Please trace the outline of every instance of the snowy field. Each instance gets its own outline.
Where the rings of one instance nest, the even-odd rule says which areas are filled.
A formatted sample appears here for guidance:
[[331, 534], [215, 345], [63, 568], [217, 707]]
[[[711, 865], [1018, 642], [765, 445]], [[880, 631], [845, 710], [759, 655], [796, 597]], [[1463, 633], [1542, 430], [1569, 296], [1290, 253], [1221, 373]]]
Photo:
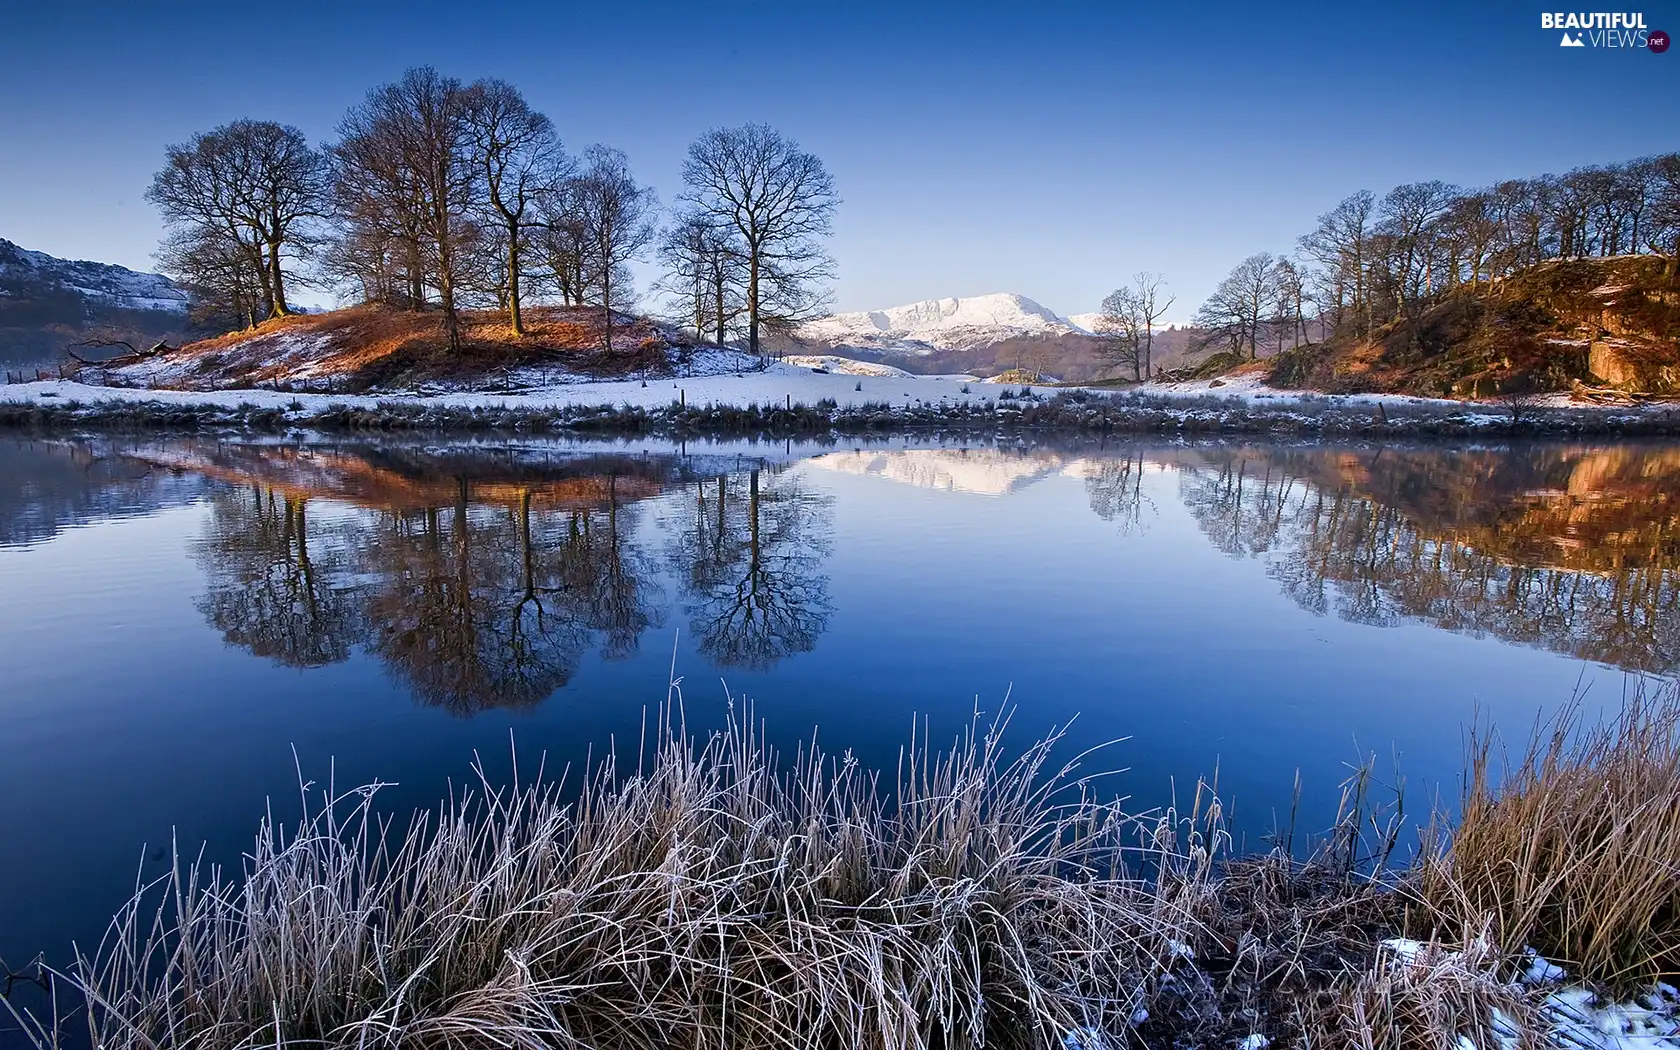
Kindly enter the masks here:
[[[829, 367], [826, 356], [816, 366], [791, 360], [737, 373], [719, 369], [708, 375], [603, 381], [568, 376], [564, 382], [516, 384], [513, 392], [447, 390], [337, 394], [248, 389], [198, 391], [88, 385], [72, 381], [43, 381], [0, 386], [0, 403], [69, 406], [116, 402], [157, 404], [162, 406], [279, 409], [303, 418], [335, 407], [372, 408], [386, 404], [419, 408], [541, 410], [576, 406], [656, 409], [681, 401], [690, 408], [807, 405], [831, 399], [840, 409], [886, 404], [894, 407], [988, 405], [1021, 387], [986, 383], [967, 375], [918, 376], [893, 368], [852, 362], [871, 374], [813, 371], [813, 367]], [[1036, 395], [1053, 395], [1063, 389], [1085, 389], [1116, 404], [1188, 413], [1256, 411], [1308, 419], [1330, 410], [1377, 411], [1387, 409], [1457, 417], [1475, 426], [1509, 420], [1511, 407], [1495, 402], [1478, 403], [1390, 394], [1332, 395], [1270, 388], [1256, 375], [1215, 380], [1145, 385], [1132, 388], [1032, 388]], [[1573, 404], [1567, 394], [1555, 394], [1535, 404], [1615, 417], [1636, 417], [1649, 412], [1673, 413], [1674, 403], [1614, 408]], [[721, 362], [706, 362], [710, 371]]]
[[677, 378], [559, 383], [519, 393], [451, 392], [421, 394], [383, 393], [360, 395], [296, 393], [258, 389], [186, 391], [94, 386], [68, 381], [43, 381], [0, 387], [0, 401], [47, 404], [90, 403], [109, 400], [231, 407], [247, 404], [265, 408], [288, 408], [295, 402], [311, 412], [337, 405], [368, 407], [392, 403], [442, 407], [545, 408], [572, 405], [606, 405], [652, 408], [683, 400], [690, 406], [808, 404], [831, 398], [843, 408], [873, 403], [954, 402], [985, 403], [996, 399], [1003, 388], [981, 385], [968, 376], [916, 376], [893, 369], [897, 374], [882, 376], [814, 372], [808, 367], [774, 361], [762, 370]]

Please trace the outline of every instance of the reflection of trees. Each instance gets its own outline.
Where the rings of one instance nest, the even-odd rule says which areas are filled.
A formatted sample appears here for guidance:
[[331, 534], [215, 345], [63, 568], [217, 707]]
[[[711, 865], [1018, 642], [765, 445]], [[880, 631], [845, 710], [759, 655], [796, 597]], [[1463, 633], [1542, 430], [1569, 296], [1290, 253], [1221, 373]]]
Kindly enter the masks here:
[[1636, 450], [1539, 450], [1532, 453], [1349, 453], [1296, 449], [1214, 453], [1183, 474], [1180, 494], [1214, 543], [1229, 554], [1262, 556], [1287, 595], [1307, 609], [1373, 625], [1425, 622], [1445, 629], [1497, 637], [1636, 670], [1673, 674], [1680, 667], [1680, 476]]
[[346, 659], [360, 631], [353, 592], [343, 577], [343, 551], [337, 544], [312, 546], [308, 499], [277, 495], [275, 490], [254, 486], [245, 490], [230, 490], [213, 500], [210, 522], [197, 554], [207, 573], [207, 590], [198, 607], [226, 641], [288, 666], [317, 667]]
[[602, 652], [607, 658], [622, 658], [635, 653], [643, 631], [662, 622], [657, 604], [657, 589], [650, 579], [651, 568], [640, 550], [627, 542], [627, 535], [634, 530], [633, 509], [620, 504], [616, 475], [609, 478], [606, 511], [571, 513], [562, 546], [565, 592], [583, 623], [603, 635]]
[[1085, 485], [1091, 510], [1104, 520], [1116, 523], [1122, 533], [1129, 534], [1142, 531], [1144, 510], [1152, 504], [1142, 487], [1146, 464], [1142, 449], [1128, 450], [1122, 455], [1110, 455], [1092, 460], [1085, 476]]
[[701, 653], [721, 666], [765, 670], [788, 655], [811, 651], [831, 615], [827, 578], [819, 572], [829, 544], [830, 500], [802, 489], [792, 477], [754, 470], [746, 476], [744, 494], [740, 477], [719, 476], [711, 484], [710, 496], [704, 483], [697, 485], [690, 517], [674, 530], [668, 553], [681, 574], [687, 613]]
[[535, 527], [528, 495], [511, 513], [471, 505], [469, 481], [461, 477], [452, 506], [383, 516], [362, 552], [364, 565], [380, 580], [367, 606], [373, 630], [371, 647], [422, 701], [462, 715], [491, 707], [528, 707], [539, 703], [570, 680], [588, 643], [587, 629], [557, 598], [561, 568], [545, 529]]
[[[661, 621], [659, 595], [646, 556], [633, 541], [639, 513], [633, 501], [659, 491], [658, 475], [620, 476], [623, 460], [563, 464], [557, 476], [475, 481], [467, 472], [447, 478], [421, 471], [389, 480], [379, 469], [348, 458], [329, 462], [334, 477], [348, 475], [371, 491], [395, 490], [404, 502], [339, 514], [324, 544], [306, 488], [231, 488], [217, 498], [200, 552], [211, 585], [199, 607], [230, 643], [293, 665], [310, 666], [345, 659], [356, 645], [365, 645], [420, 701], [458, 713], [538, 704], [570, 680], [593, 643], [609, 658], [633, 654], [643, 631]], [[320, 463], [292, 454], [276, 460], [291, 475]]]

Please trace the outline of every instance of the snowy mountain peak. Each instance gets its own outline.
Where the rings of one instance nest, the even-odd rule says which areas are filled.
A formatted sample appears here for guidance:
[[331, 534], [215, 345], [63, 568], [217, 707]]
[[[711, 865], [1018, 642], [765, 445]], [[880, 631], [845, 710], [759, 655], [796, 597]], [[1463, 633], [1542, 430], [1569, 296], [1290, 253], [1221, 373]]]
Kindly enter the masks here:
[[967, 349], [1018, 336], [1056, 336], [1080, 333], [1081, 329], [1032, 299], [1014, 293], [992, 293], [978, 296], [932, 299], [886, 309], [834, 314], [806, 324], [797, 333], [801, 339], [838, 346], [849, 345], [879, 349], [902, 349], [909, 353]]
[[24, 297], [50, 291], [78, 295], [84, 302], [122, 309], [184, 314], [189, 307], [188, 295], [163, 275], [135, 271], [114, 264], [60, 259], [42, 252], [25, 249], [8, 240], [0, 239], [0, 296]]

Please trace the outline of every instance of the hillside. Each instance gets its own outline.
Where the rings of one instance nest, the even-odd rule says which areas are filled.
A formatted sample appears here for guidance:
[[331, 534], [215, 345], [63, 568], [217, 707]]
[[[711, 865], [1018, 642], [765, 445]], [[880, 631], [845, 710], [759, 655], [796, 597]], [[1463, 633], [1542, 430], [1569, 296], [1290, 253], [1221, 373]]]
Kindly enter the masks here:
[[147, 346], [160, 340], [181, 341], [190, 331], [187, 295], [166, 277], [102, 263], [61, 259], [0, 239], [0, 364], [35, 365], [61, 360], [65, 346], [97, 337], [130, 342], [136, 346]]
[[[957, 374], [993, 375], [1016, 368], [1042, 372], [1075, 381], [1110, 377], [1115, 371], [1098, 353], [1100, 341], [1088, 329], [1096, 314], [1065, 317], [1024, 296], [1011, 293], [928, 300], [885, 309], [834, 314], [808, 323], [773, 344], [782, 352], [804, 356], [833, 356], [893, 366], [917, 374]], [[1191, 339], [1183, 329], [1159, 331], [1155, 344], [1155, 363], [1170, 368], [1184, 364]]]
[[1341, 393], [1383, 392], [1438, 397], [1482, 398], [1521, 393], [1577, 390], [1666, 395], [1680, 394], [1680, 280], [1668, 273], [1665, 259], [1648, 255], [1553, 261], [1487, 285], [1457, 289], [1411, 324], [1398, 320], [1378, 329], [1371, 339], [1338, 339], [1286, 352], [1273, 360], [1270, 381], [1273, 386]]
[[680, 374], [701, 370], [739, 370], [746, 355], [686, 344], [676, 332], [649, 320], [615, 313], [611, 352], [603, 348], [599, 308], [535, 307], [526, 310], [527, 335], [513, 338], [501, 311], [463, 311], [460, 351], [447, 348], [442, 314], [370, 305], [267, 321], [256, 329], [204, 340], [86, 376], [90, 381], [181, 390], [213, 390], [261, 387], [342, 392], [444, 388], [516, 387], [581, 379]]

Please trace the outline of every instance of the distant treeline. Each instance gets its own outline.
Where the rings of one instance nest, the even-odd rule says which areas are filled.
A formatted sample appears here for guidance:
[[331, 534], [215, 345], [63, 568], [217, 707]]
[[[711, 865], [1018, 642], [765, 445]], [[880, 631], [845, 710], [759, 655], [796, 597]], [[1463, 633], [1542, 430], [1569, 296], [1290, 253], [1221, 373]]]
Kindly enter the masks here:
[[596, 144], [574, 154], [565, 148], [552, 122], [509, 83], [491, 78], [465, 84], [426, 66], [374, 89], [342, 118], [334, 141], [317, 147], [297, 128], [269, 121], [238, 120], [171, 147], [146, 196], [160, 209], [169, 231], [159, 256], [164, 269], [197, 296], [201, 321], [239, 328], [291, 313], [290, 288], [303, 284], [332, 289], [345, 298], [411, 309], [440, 308], [451, 348], [460, 345], [458, 310], [469, 307], [505, 309], [514, 336], [526, 333], [522, 307], [530, 300], [600, 306], [606, 345], [611, 346], [612, 308], [635, 298], [627, 266], [657, 248], [666, 273], [661, 285], [682, 323], [719, 342], [741, 334], [756, 352], [763, 327], [787, 326], [822, 309], [832, 264], [822, 246], [839, 198], [821, 161], [770, 127], [754, 124], [705, 132], [690, 146], [675, 209], [665, 214], [652, 190], [637, 181], [623, 152]]
[[1381, 197], [1365, 190], [1354, 194], [1320, 216], [1314, 229], [1298, 239], [1296, 254], [1284, 258], [1258, 252], [1237, 265], [1196, 313], [1195, 323], [1206, 331], [1208, 344], [1256, 358], [1262, 348], [1301, 344], [1312, 334], [1365, 336], [1384, 325], [1397, 324], [1414, 331], [1422, 314], [1459, 286], [1489, 283], [1551, 259], [1636, 254], [1670, 256], [1669, 273], [1680, 272], [1680, 152], [1466, 190], [1437, 180], [1397, 186]]

